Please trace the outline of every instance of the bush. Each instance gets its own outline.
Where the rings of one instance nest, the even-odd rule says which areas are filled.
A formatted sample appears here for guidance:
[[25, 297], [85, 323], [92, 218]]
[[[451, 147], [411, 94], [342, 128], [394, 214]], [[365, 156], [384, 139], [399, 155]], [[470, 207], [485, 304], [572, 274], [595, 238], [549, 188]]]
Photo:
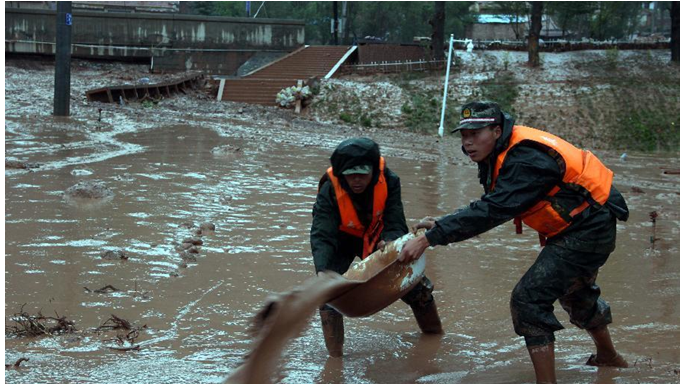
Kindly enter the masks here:
[[340, 120], [341, 120], [347, 123], [354, 123], [354, 118], [349, 113], [345, 112], [341, 112], [339, 115]]
[[612, 48], [608, 49], [605, 51], [605, 55], [606, 65], [609, 69], [614, 69], [618, 66], [619, 56], [619, 52], [616, 46]]
[[366, 114], [360, 116], [360, 124], [365, 127], [369, 127], [369, 129], [372, 125], [372, 121], [370, 117]]
[[661, 150], [676, 150], [680, 145], [680, 118], [677, 116], [670, 116], [662, 110], [643, 109], [645, 110], [631, 110], [618, 119], [618, 125], [619, 129], [614, 135], [613, 140], [615, 145], [619, 148], [630, 150], [650, 151]]
[[503, 110], [511, 114], [516, 115], [516, 112], [513, 106], [516, 98], [519, 94], [518, 85], [517, 81], [512, 73], [508, 73], [504, 72], [484, 81], [479, 85], [481, 86], [480, 93], [481, 99], [493, 101], [499, 104]]

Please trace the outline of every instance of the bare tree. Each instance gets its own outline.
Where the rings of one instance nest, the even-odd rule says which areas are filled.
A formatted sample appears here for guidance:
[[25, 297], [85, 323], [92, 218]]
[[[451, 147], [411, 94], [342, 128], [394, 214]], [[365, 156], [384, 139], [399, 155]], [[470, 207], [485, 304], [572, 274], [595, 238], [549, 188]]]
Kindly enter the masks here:
[[492, 3], [495, 11], [504, 16], [508, 20], [517, 40], [522, 40], [524, 32], [523, 26], [525, 17], [528, 15], [527, 2], [523, 1], [503, 1]]
[[435, 11], [433, 16], [428, 23], [432, 25], [433, 34], [432, 32], [432, 46], [434, 59], [439, 60], [444, 58], [444, 36], [445, 14], [445, 10], [446, 2], [440, 1], [435, 1]]
[[680, 2], [674, 1], [671, 6], [671, 62], [680, 64]]
[[542, 28], [542, 22], [541, 22], [543, 10], [543, 1], [534, 1], [532, 3], [530, 25], [530, 29], [528, 41], [528, 62], [531, 67], [536, 67], [540, 66], [539, 47], [539, 42], [540, 32]]

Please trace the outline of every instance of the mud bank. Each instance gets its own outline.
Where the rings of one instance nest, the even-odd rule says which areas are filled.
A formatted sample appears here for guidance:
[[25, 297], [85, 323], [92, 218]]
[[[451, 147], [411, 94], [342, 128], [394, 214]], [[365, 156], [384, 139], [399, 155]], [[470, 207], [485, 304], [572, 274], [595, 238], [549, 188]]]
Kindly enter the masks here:
[[[270, 293], [283, 291], [301, 283], [313, 273], [308, 234], [318, 179], [327, 167], [331, 149], [348, 136], [366, 135], [380, 143], [390, 168], [400, 175], [407, 219], [412, 223], [427, 215], [436, 216], [468, 203], [482, 192], [476, 181], [476, 167], [462, 156], [456, 138], [438, 138], [397, 129], [360, 129], [268, 108], [216, 102], [201, 93], [178, 96], [150, 106], [86, 103], [84, 91], [124, 78], [148, 77], [143, 68], [113, 64], [83, 65], [73, 72], [72, 118], [56, 119], [51, 116], [52, 71], [47, 67], [6, 69], [5, 157], [41, 165], [33, 169], [5, 169], [5, 322], [25, 304], [25, 312], [66, 315], [79, 331], [58, 337], [5, 338], [6, 364], [27, 356], [19, 368], [6, 371], [7, 383], [58, 382], [219, 382], [237, 365], [251, 343], [247, 331], [251, 315]], [[432, 281], [446, 334], [442, 339], [421, 336], [409, 308], [400, 302], [369, 318], [346, 320], [346, 357], [328, 360], [316, 317], [286, 353], [280, 383], [336, 382], [341, 383], [471, 383], [532, 382], [533, 376], [522, 340], [513, 334], [508, 305], [510, 291], [540, 250], [534, 233], [516, 236], [510, 223], [468, 242], [429, 251], [426, 273]], [[620, 153], [597, 150], [597, 154], [616, 172], [615, 180], [632, 208], [631, 220], [620, 225], [618, 247], [598, 279], [615, 315], [611, 331], [618, 347], [634, 367], [627, 370], [600, 370], [582, 365], [593, 350], [588, 335], [569, 324], [562, 310], [555, 310], [567, 329], [556, 334], [558, 378], [569, 383], [670, 382], [678, 380], [680, 355], [675, 345], [680, 338], [680, 252], [676, 245], [680, 227], [678, 176], [664, 173], [663, 169], [680, 169], [677, 154], [630, 154], [621, 162]], [[138, 351], [117, 352], [111, 335], [93, 331], [113, 315], [139, 326]], [[115, 196], [96, 205], [70, 204], [63, 199], [64, 190], [85, 180], [101, 180]], [[215, 223], [215, 232], [203, 236], [195, 262], [185, 263], [177, 249], [204, 222]], [[654, 249], [650, 248], [650, 211], [657, 211]], [[102, 252], [123, 250], [128, 260], [104, 259]], [[92, 292], [109, 284], [120, 290], [106, 293]]]

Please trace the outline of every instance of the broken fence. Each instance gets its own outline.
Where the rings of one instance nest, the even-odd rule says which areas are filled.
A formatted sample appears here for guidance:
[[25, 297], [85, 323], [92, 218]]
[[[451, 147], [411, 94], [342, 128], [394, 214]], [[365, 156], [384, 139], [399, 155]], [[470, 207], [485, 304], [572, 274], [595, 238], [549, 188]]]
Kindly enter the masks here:
[[86, 92], [87, 101], [95, 101], [113, 103], [127, 103], [130, 101], [135, 101], [142, 102], [146, 100], [153, 101], [158, 101], [162, 99], [178, 93], [186, 93], [186, 89], [201, 89], [205, 84], [204, 74], [195, 74], [178, 80], [154, 84], [140, 84], [98, 88]]
[[366, 73], [388, 73], [401, 72], [420, 71], [442, 69], [446, 67], [447, 60], [429, 60], [388, 62], [387, 61], [379, 62], [355, 64], [346, 64], [341, 67], [341, 72], [344, 74], [357, 73], [361, 74]]

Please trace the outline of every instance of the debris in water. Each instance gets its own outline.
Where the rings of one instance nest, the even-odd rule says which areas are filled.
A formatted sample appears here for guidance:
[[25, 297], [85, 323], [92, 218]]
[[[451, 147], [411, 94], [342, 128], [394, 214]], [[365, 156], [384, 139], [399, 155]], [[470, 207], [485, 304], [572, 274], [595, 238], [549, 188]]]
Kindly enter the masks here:
[[17, 324], [5, 328], [6, 335], [18, 337], [28, 337], [44, 335], [55, 335], [76, 332], [75, 323], [65, 317], [60, 316], [55, 312], [56, 317], [44, 317], [39, 310], [38, 315], [31, 315], [23, 310], [25, 303], [21, 308], [19, 313], [16, 313], [9, 319]]
[[214, 232], [216, 229], [215, 224], [211, 223], [203, 223], [201, 224], [200, 225], [200, 229], [202, 233], [205, 232]]
[[659, 215], [656, 211], [653, 211], [649, 213], [650, 218], [652, 222], [652, 234], [650, 238], [651, 246], [652, 250], [654, 250], [656, 240], [660, 240], [656, 237], [656, 220]]
[[5, 369], [19, 368], [21, 363], [24, 361], [29, 361], [29, 358], [21, 357], [13, 364], [5, 364]]
[[631, 192], [634, 193], [645, 193], [641, 188], [633, 186], [632, 188], [631, 186]]
[[126, 253], [122, 250], [109, 250], [100, 256], [104, 259], [109, 260], [128, 260], [129, 258]]
[[24, 169], [29, 170], [34, 168], [38, 168], [40, 165], [36, 163], [32, 163], [23, 161], [7, 159], [5, 161], [5, 168], [8, 169]]
[[112, 197], [114, 194], [103, 182], [95, 180], [89, 180], [80, 182], [68, 188], [65, 192], [65, 196], [70, 198], [93, 199], [102, 199]]
[[88, 288], [89, 287], [84, 287], [84, 289], [88, 292], [93, 292], [103, 294], [120, 291], [120, 289], [118, 289], [111, 285], [107, 285], [103, 287], [95, 290], [93, 291]]

